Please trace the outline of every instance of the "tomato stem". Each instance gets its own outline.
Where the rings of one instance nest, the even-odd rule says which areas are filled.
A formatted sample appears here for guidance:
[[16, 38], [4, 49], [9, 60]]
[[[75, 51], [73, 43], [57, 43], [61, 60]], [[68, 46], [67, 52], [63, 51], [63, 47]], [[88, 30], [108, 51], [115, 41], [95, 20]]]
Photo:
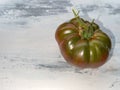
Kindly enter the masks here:
[[93, 24], [94, 22], [94, 18], [91, 23], [90, 21], [88, 26], [82, 19], [81, 19], [79, 15], [79, 11], [77, 11], [77, 10], [73, 8], [72, 10], [75, 17], [80, 26], [83, 30], [79, 30], [79, 34], [81, 35], [82, 39], [89, 39], [93, 36], [94, 32]]
[[77, 11], [77, 10], [73, 8], [72, 10], [74, 15], [78, 22], [80, 26], [81, 27], [85, 29], [87, 29], [87, 25], [83, 22], [79, 15], [79, 12], [81, 11]]

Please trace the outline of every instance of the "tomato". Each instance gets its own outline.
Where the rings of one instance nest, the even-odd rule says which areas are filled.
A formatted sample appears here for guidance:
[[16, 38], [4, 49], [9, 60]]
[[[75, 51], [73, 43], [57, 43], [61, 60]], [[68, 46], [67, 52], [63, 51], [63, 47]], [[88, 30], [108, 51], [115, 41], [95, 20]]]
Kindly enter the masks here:
[[61, 53], [66, 61], [71, 64], [81, 68], [96, 68], [102, 66], [108, 59], [111, 48], [111, 40], [107, 34], [103, 32], [97, 24], [92, 21], [93, 22], [86, 21], [78, 16], [78, 13], [73, 10], [73, 12], [75, 16], [76, 17], [72, 19], [67, 22], [64, 23], [60, 25], [57, 29], [55, 33], [55, 37], [60, 49]]

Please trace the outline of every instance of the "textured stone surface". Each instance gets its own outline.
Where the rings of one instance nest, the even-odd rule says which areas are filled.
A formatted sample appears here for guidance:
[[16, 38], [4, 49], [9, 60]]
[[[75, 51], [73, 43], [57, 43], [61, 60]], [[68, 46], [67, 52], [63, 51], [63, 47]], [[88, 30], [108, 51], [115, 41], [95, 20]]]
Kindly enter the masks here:
[[[118, 90], [120, 87], [120, 59], [119, 61], [120, 55], [120, 29], [119, 31], [120, 25], [120, 2], [117, 0], [60, 0], [5, 0], [0, 2], [0, 90]], [[102, 30], [109, 34], [112, 40], [113, 49], [110, 57], [107, 63], [101, 67], [97, 69], [86, 69], [82, 70], [66, 63], [59, 51], [58, 46], [56, 42], [54, 37], [55, 31], [59, 24], [63, 23], [71, 18], [73, 18], [73, 14], [71, 12], [71, 7], [73, 6], [80, 10], [81, 17], [88, 20], [96, 19], [95, 22], [99, 24]]]

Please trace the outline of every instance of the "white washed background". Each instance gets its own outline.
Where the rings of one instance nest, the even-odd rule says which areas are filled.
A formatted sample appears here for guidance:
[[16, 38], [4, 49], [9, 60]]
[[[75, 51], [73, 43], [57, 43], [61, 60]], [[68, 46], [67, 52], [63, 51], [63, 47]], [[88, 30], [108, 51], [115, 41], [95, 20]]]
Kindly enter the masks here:
[[[0, 90], [119, 90], [120, 86], [120, 63], [119, 59], [120, 51], [120, 38], [119, 34], [120, 22], [120, 1], [116, 0], [3, 0], [5, 1], [0, 0]], [[88, 20], [95, 18], [97, 23], [103, 28], [104, 27], [108, 29], [107, 34], [108, 31], [112, 33], [111, 38], [113, 42], [113, 47], [114, 51], [113, 54], [108, 62], [100, 68], [92, 70], [90, 69], [81, 70], [67, 64], [61, 55], [54, 37], [55, 31], [58, 25], [68, 20], [73, 17], [71, 10], [73, 6], [77, 8], [81, 11], [80, 16]]]

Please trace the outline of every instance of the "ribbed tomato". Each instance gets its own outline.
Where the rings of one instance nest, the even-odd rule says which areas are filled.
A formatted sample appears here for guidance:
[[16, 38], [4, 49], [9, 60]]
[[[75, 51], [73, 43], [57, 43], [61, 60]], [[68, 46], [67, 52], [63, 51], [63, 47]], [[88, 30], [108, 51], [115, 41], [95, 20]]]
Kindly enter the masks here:
[[73, 12], [75, 16], [76, 17], [72, 19], [67, 22], [64, 23], [59, 26], [56, 31], [55, 35], [56, 41], [57, 41], [61, 52], [65, 60], [70, 63], [78, 67], [83, 68], [96, 68], [102, 65], [106, 62], [109, 55], [109, 53], [111, 49], [111, 40], [108, 35], [101, 30], [100, 31], [100, 27], [93, 21], [92, 22], [86, 21], [78, 16], [78, 12], [77, 14], [75, 11], [74, 9]]

